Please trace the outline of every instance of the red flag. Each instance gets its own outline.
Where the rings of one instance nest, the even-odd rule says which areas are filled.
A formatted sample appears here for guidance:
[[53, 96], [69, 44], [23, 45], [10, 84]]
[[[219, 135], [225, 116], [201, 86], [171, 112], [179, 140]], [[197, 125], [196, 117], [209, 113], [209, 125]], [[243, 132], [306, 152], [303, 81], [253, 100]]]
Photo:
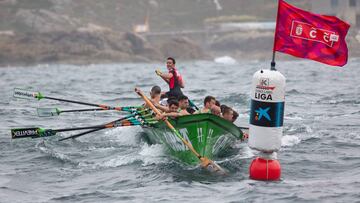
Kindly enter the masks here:
[[297, 57], [306, 58], [334, 66], [343, 66], [347, 63], [348, 55], [348, 50], [345, 39], [347, 33], [350, 25], [334, 16], [329, 16], [314, 14], [295, 7], [281, 0], [279, 0], [279, 4], [277, 18], [273, 51], [283, 52]]

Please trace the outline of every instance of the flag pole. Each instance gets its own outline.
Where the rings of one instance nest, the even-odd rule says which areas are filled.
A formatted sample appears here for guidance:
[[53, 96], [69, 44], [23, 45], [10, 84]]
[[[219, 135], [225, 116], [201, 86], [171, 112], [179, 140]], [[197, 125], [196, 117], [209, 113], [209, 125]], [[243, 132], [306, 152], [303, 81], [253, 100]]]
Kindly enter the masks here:
[[271, 64], [271, 70], [275, 70], [274, 71], [276, 70], [275, 65], [276, 67], [275, 56], [275, 51], [273, 51], [272, 59]]
[[276, 35], [278, 24], [279, 18], [280, 2], [281, 1], [283, 0], [278, 0], [278, 7], [276, 19], [276, 24], [274, 34], [274, 39], [273, 52], [271, 64], [271, 69], [269, 70], [276, 70], [275, 66], [276, 66], [275, 58], [275, 54], [276, 40]]

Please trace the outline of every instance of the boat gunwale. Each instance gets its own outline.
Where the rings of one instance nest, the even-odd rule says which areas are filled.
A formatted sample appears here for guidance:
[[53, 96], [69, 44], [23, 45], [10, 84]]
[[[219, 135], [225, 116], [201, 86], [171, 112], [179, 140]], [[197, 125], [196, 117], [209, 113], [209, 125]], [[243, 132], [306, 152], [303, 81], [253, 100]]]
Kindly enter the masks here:
[[[223, 130], [228, 132], [232, 135], [237, 139], [242, 140], [243, 138], [243, 131], [237, 126], [233, 123], [219, 116], [208, 113], [203, 113], [199, 114], [194, 114], [186, 115], [174, 118], [168, 118], [170, 121], [175, 123], [175, 127], [180, 124], [187, 124], [191, 123], [208, 121], [223, 129]], [[146, 127], [161, 128], [162, 128], [163, 121], [158, 123], [154, 124]], [[193, 117], [195, 116], [203, 116], [203, 118], [197, 120], [195, 119], [187, 121], [182, 121], [186, 119], [186, 118]], [[226, 127], [222, 122], [228, 123], [231, 127], [231, 128]], [[240, 133], [238, 134], [234, 133], [234, 129]], [[219, 120], [223, 122], [216, 121]]]

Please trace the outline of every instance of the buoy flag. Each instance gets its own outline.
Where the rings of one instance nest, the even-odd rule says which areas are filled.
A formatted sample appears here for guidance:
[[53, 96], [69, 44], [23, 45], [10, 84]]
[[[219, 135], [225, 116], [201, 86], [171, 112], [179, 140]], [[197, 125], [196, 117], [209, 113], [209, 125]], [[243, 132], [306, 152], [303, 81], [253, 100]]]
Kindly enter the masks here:
[[282, 0], [279, 0], [277, 19], [274, 42], [274, 51], [277, 51], [285, 53], [298, 57], [310, 59], [330, 65], [337, 66], [343, 66], [347, 63], [348, 55], [348, 50], [345, 39], [350, 25], [347, 23], [334, 16], [320, 15], [305, 11], [291, 5]]

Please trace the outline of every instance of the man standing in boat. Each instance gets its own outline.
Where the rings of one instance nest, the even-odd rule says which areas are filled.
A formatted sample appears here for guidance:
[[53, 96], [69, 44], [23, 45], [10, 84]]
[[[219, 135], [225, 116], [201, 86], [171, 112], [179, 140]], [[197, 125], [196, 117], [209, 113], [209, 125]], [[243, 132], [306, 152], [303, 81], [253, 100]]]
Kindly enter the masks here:
[[162, 73], [161, 71], [157, 70], [155, 71], [157, 75], [158, 75], [163, 79], [169, 84], [169, 91], [165, 93], [165, 96], [169, 98], [170, 97], [174, 97], [178, 99], [179, 97], [183, 95], [181, 88], [184, 88], [184, 82], [181, 75], [180, 74], [177, 70], [175, 66], [176, 62], [174, 58], [170, 57], [168, 57], [166, 62], [166, 66], [168, 70], [168, 73]]

